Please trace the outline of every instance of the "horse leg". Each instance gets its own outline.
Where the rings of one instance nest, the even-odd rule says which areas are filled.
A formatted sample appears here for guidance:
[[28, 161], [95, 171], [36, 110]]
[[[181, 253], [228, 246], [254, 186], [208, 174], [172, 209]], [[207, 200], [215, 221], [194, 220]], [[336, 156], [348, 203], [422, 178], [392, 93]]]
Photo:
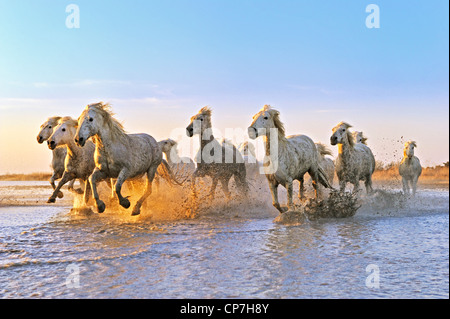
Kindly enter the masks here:
[[198, 173], [198, 169], [196, 169], [193, 174], [192, 177], [191, 185], [190, 185], [193, 198], [194, 197], [198, 196], [197, 195], [196, 188], [196, 180], [199, 174]]
[[58, 184], [53, 193], [48, 200], [47, 203], [55, 203], [57, 197], [60, 190], [63, 185], [73, 178], [71, 173], [69, 173], [65, 171], [61, 179]]
[[320, 193], [320, 186], [318, 182], [319, 178], [318, 173], [316, 172], [309, 172], [309, 173], [311, 177], [312, 183], [313, 189], [314, 187], [315, 199], [317, 200], [319, 199], [321, 194]]
[[305, 194], [304, 196], [305, 191], [304, 184], [304, 176], [303, 176], [298, 179], [299, 181], [299, 193], [298, 197], [300, 201], [303, 201], [305, 198]]
[[285, 185], [287, 192], [287, 199], [288, 209], [289, 211], [293, 211], [294, 208], [293, 203], [293, 198], [292, 200], [293, 194], [293, 182], [292, 180], [288, 180]]
[[110, 188], [111, 192], [110, 198], [113, 199], [114, 199], [115, 192], [114, 189], [114, 179], [112, 178], [108, 181], [110, 182], [106, 182], [107, 186]]
[[411, 183], [412, 185], [412, 193], [415, 198], [415, 196], [417, 187], [418, 177], [414, 177]]
[[103, 213], [106, 207], [103, 201], [99, 199], [99, 197], [97, 189], [97, 183], [107, 178], [107, 173], [103, 172], [97, 168], [95, 168], [93, 173], [90, 175], [89, 180], [90, 186], [92, 190], [93, 195], [96, 202], [98, 213]]
[[83, 202], [86, 204], [88, 203], [90, 196], [91, 190], [91, 186], [88, 180], [83, 181], [85, 182], [85, 186], [83, 198]]
[[228, 200], [229, 198], [230, 200], [231, 194], [228, 187], [229, 179], [230, 178], [224, 177], [220, 179], [220, 182], [224, 193]]
[[[56, 180], [61, 177], [61, 174], [54, 172], [51, 177], [50, 179], [50, 183], [54, 191], [56, 189], [55, 180]], [[57, 195], [58, 198], [63, 198], [64, 195], [63, 194], [60, 190]]]
[[146, 199], [147, 197], [151, 195], [152, 191], [152, 183], [156, 173], [157, 167], [155, 168], [151, 167], [147, 172], [147, 174], [146, 187], [144, 192], [140, 199], [137, 201], [134, 207], [132, 212], [132, 216], [135, 216], [140, 214], [140, 209], [143, 203]]
[[354, 186], [352, 192], [352, 194], [356, 194], [358, 193], [360, 189], [359, 176], [356, 176], [352, 182], [352, 183]]
[[339, 179], [340, 192], [343, 193], [345, 192], [346, 181], [343, 179]]
[[367, 194], [371, 194], [373, 191], [371, 175], [368, 175], [365, 181], [366, 192]]
[[127, 178], [128, 177], [128, 173], [127, 170], [124, 169], [120, 172], [115, 185], [115, 191], [117, 195], [119, 200], [119, 204], [123, 207], [127, 209], [130, 207], [130, 203], [129, 200], [121, 195], [121, 189], [123, 184]]
[[274, 182], [269, 182], [269, 187], [271, 192], [272, 198], [272, 203], [275, 208], [281, 213], [283, 213], [285, 210], [281, 208], [281, 207], [278, 200], [278, 183]]
[[402, 184], [403, 192], [406, 196], [409, 193], [407, 181], [407, 179], [403, 177], [402, 180]]
[[[247, 179], [247, 170], [244, 163], [241, 169], [236, 173], [238, 174], [234, 174], [234, 178], [237, 185], [244, 196], [247, 196], [248, 194], [249, 189]], [[228, 187], [228, 183], [227, 181], [227, 185]]]
[[218, 178], [214, 176], [212, 179], [212, 183], [210, 191], [209, 196], [211, 199], [214, 199], [215, 195], [215, 190], [218, 182]]
[[69, 181], [68, 188], [69, 191], [74, 191], [74, 185], [75, 179], [73, 179]]
[[85, 186], [85, 181], [84, 181], [80, 179], [79, 180], [80, 184], [80, 188], [76, 189], [73, 188], [73, 184], [75, 180], [76, 179], [72, 179], [69, 183], [69, 186], [68, 186], [70, 189], [70, 183], [72, 186], [71, 190], [76, 193], [79, 194], [84, 194]]

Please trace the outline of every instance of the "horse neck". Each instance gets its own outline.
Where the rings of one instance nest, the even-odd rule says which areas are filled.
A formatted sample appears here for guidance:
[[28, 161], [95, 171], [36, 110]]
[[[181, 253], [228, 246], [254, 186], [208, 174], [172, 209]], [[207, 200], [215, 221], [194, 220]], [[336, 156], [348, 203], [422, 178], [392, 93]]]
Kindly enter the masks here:
[[404, 157], [402, 162], [407, 165], [408, 165], [408, 166], [412, 164], [412, 160], [414, 156], [408, 156], [406, 153], [406, 151], [404, 151]]
[[66, 155], [67, 153], [67, 147], [58, 147], [53, 150], [52, 151], [53, 157], [61, 157]]
[[77, 146], [73, 139], [74, 138], [70, 138], [68, 143], [66, 143], [67, 149], [67, 155], [72, 158], [80, 157], [83, 151], [83, 150], [81, 147]]
[[[278, 156], [278, 154], [272, 154], [271, 150], [274, 146], [272, 143], [274, 142], [274, 138], [271, 134], [270, 129], [263, 138], [264, 139], [265, 149], [265, 155], [270, 157], [271, 156]], [[277, 134], [277, 147], [278, 153], [283, 153], [282, 149], [285, 147], [286, 138], [283, 136], [279, 134]]]
[[407, 153], [407, 151], [405, 148], [404, 150], [404, 155], [405, 159], [409, 161], [410, 160], [414, 157], [414, 149], [409, 156]]
[[345, 138], [342, 143], [339, 143], [338, 146], [338, 153], [342, 160], [345, 162], [351, 159], [353, 148], [350, 144], [347, 138]]
[[215, 139], [215, 138], [212, 132], [211, 127], [210, 127], [207, 129], [211, 132], [208, 137], [204, 137], [204, 133], [203, 131], [200, 135], [199, 133], [200, 143], [200, 148], [202, 151], [204, 147]]
[[98, 151], [102, 153], [108, 153], [108, 151], [106, 150], [112, 149], [114, 144], [121, 143], [127, 144], [127, 136], [124, 132], [123, 137], [121, 133], [119, 137], [118, 133], [117, 136], [113, 137], [112, 132], [108, 130], [101, 130], [95, 135], [94, 136], [94, 142]]

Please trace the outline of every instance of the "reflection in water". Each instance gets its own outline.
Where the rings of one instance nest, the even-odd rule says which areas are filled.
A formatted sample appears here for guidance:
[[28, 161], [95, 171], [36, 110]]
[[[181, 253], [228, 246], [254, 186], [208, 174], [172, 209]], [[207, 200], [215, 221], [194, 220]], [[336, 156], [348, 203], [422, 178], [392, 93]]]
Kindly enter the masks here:
[[[329, 219], [307, 222], [299, 226], [283, 226], [274, 224], [266, 212], [259, 214], [211, 214], [192, 220], [155, 222], [148, 218], [133, 219], [127, 214], [118, 213], [86, 215], [70, 212], [70, 208], [49, 206], [0, 207], [0, 296], [4, 298], [18, 297], [45, 298], [304, 298], [448, 298], [449, 261], [448, 256], [448, 207], [433, 212], [427, 204], [422, 212], [419, 207], [392, 218], [388, 212], [366, 210], [350, 219]], [[367, 265], [376, 265], [380, 271], [380, 289], [366, 287]], [[66, 284], [71, 264], [78, 266], [80, 288], [69, 288]], [[432, 197], [448, 204], [448, 191], [439, 195], [433, 192]]]

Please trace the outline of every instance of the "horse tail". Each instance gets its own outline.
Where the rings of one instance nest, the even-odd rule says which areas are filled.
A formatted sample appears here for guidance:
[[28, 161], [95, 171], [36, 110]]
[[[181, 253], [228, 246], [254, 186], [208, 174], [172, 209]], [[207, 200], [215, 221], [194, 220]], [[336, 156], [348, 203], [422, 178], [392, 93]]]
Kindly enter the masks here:
[[316, 143], [315, 142], [318, 153], [322, 156], [328, 155], [332, 155], [332, 153], [330, 149], [327, 146], [322, 143]]
[[181, 181], [178, 178], [178, 176], [176, 176], [168, 163], [165, 159], [162, 159], [162, 161], [157, 170], [157, 175], [161, 176], [164, 180], [166, 180], [171, 186], [176, 185], [181, 186], [185, 182], [186, 178]]
[[329, 188], [333, 188], [330, 184], [329, 182], [326, 174], [322, 167], [319, 164], [317, 165], [318, 169], [318, 177], [319, 181], [324, 187]]

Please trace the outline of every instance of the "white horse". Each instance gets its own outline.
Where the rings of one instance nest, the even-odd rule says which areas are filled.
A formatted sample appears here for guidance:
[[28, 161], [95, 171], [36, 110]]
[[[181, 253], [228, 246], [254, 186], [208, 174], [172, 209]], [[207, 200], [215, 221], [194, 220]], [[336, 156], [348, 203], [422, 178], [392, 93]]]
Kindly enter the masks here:
[[226, 143], [220, 143], [214, 137], [212, 133], [211, 116], [212, 110], [207, 107], [203, 107], [197, 114], [191, 117], [191, 121], [186, 130], [187, 136], [192, 137], [198, 134], [200, 141], [200, 156], [196, 156], [197, 163], [197, 167], [193, 175], [191, 186], [193, 193], [196, 194], [195, 186], [196, 178], [200, 177], [209, 176], [213, 179], [209, 196], [214, 199], [216, 184], [220, 181], [225, 194], [229, 199], [230, 193], [228, 186], [229, 181], [233, 175], [236, 184], [241, 194], [247, 195], [248, 191], [248, 185], [246, 179], [246, 170], [244, 161], [239, 151], [232, 144]]
[[[56, 188], [55, 181], [61, 178], [64, 172], [65, 168], [64, 163], [67, 152], [66, 147], [59, 147], [52, 150], [52, 158], [51, 167], [53, 172], [50, 181], [50, 183], [54, 191]], [[61, 117], [57, 116], [48, 118], [40, 127], [40, 130], [37, 136], [37, 141], [40, 145], [45, 141], [51, 136]], [[74, 180], [69, 181], [69, 189], [73, 189]], [[64, 197], [63, 192], [59, 191], [57, 196], [60, 198]]]
[[412, 188], [412, 193], [415, 197], [418, 179], [422, 172], [422, 168], [419, 160], [414, 154], [414, 148], [417, 147], [417, 143], [414, 141], [409, 141], [404, 144], [404, 156], [400, 164], [399, 169], [399, 173], [402, 178], [403, 190], [405, 194], [410, 194], [410, 188]]
[[79, 179], [82, 186], [82, 190], [76, 190], [76, 192], [80, 194], [85, 193], [86, 189], [85, 185], [95, 166], [94, 157], [95, 146], [91, 141], [87, 141], [85, 147], [81, 148], [75, 144], [74, 139], [78, 124], [77, 120], [73, 119], [70, 117], [64, 117], [59, 120], [58, 124], [55, 128], [53, 133], [47, 141], [49, 149], [53, 150], [60, 146], [67, 146], [67, 154], [65, 160], [65, 170], [62, 177], [53, 193], [48, 200], [47, 203], [54, 203], [57, 195], [61, 187], [67, 182], [75, 179]]
[[264, 165], [266, 175], [272, 196], [273, 202], [273, 206], [281, 213], [285, 211], [280, 205], [278, 199], [278, 185], [283, 185], [287, 190], [288, 210], [294, 210], [292, 197], [293, 189], [293, 181], [297, 179], [300, 183], [300, 190], [303, 191], [304, 174], [308, 172], [312, 179], [316, 200], [318, 196], [319, 189], [318, 184], [319, 182], [326, 187], [331, 188], [325, 173], [318, 163], [318, 153], [315, 145], [310, 137], [303, 135], [294, 135], [285, 137], [284, 125], [279, 118], [279, 112], [266, 104], [257, 114], [253, 116], [253, 121], [248, 130], [249, 138], [254, 139], [263, 135], [265, 145], [266, 155]]
[[[95, 160], [96, 166], [92, 174], [89, 178], [89, 185], [92, 190], [98, 212], [101, 213], [106, 209], [104, 202], [99, 197], [97, 190], [97, 183], [102, 180], [109, 178], [117, 178], [115, 185], [115, 191], [118, 197], [120, 205], [126, 208], [130, 208], [130, 201], [121, 195], [121, 189], [123, 184], [126, 180], [139, 178], [146, 174], [146, 187], [144, 193], [138, 200], [133, 208], [132, 215], [139, 215], [141, 206], [145, 200], [152, 192], [152, 182], [155, 176], [158, 166], [163, 162], [168, 172], [172, 173], [167, 162], [162, 160], [162, 153], [161, 149], [154, 138], [147, 134], [127, 134], [124, 129], [121, 123], [114, 118], [109, 104], [101, 102], [88, 105], [83, 111], [78, 120], [78, 128], [74, 138], [76, 143], [83, 147], [91, 136], [96, 146], [95, 153]], [[86, 196], [84, 201], [87, 202]]]
[[344, 122], [340, 122], [337, 126], [332, 129], [333, 134], [330, 138], [331, 145], [338, 145], [338, 156], [336, 160], [336, 173], [339, 179], [340, 191], [343, 192], [347, 182], [354, 184], [353, 193], [356, 193], [359, 189], [359, 181], [364, 179], [366, 190], [368, 194], [373, 191], [372, 184], [372, 175], [375, 169], [375, 159], [372, 152], [369, 147], [362, 143], [355, 144], [353, 136], [349, 129], [352, 126]]
[[324, 156], [328, 155], [332, 157], [332, 153], [330, 149], [325, 145], [321, 143], [316, 143], [316, 147], [318, 152], [319, 165], [322, 167], [326, 174], [328, 181], [332, 186], [333, 184], [335, 172], [335, 165], [332, 159]]
[[352, 134], [354, 141], [356, 144], [361, 143], [367, 145], [367, 140], [368, 138], [364, 136], [363, 132], [358, 131], [354, 131]]
[[239, 150], [241, 153], [243, 157], [245, 163], [247, 174], [250, 177], [254, 178], [258, 176], [259, 172], [259, 163], [256, 158], [256, 155], [255, 146], [247, 141], [245, 141], [238, 146]]
[[191, 158], [187, 157], [180, 157], [178, 153], [177, 147], [178, 143], [170, 138], [158, 142], [158, 144], [165, 155], [170, 166], [174, 169], [191, 172], [192, 174], [195, 170], [195, 163]]

